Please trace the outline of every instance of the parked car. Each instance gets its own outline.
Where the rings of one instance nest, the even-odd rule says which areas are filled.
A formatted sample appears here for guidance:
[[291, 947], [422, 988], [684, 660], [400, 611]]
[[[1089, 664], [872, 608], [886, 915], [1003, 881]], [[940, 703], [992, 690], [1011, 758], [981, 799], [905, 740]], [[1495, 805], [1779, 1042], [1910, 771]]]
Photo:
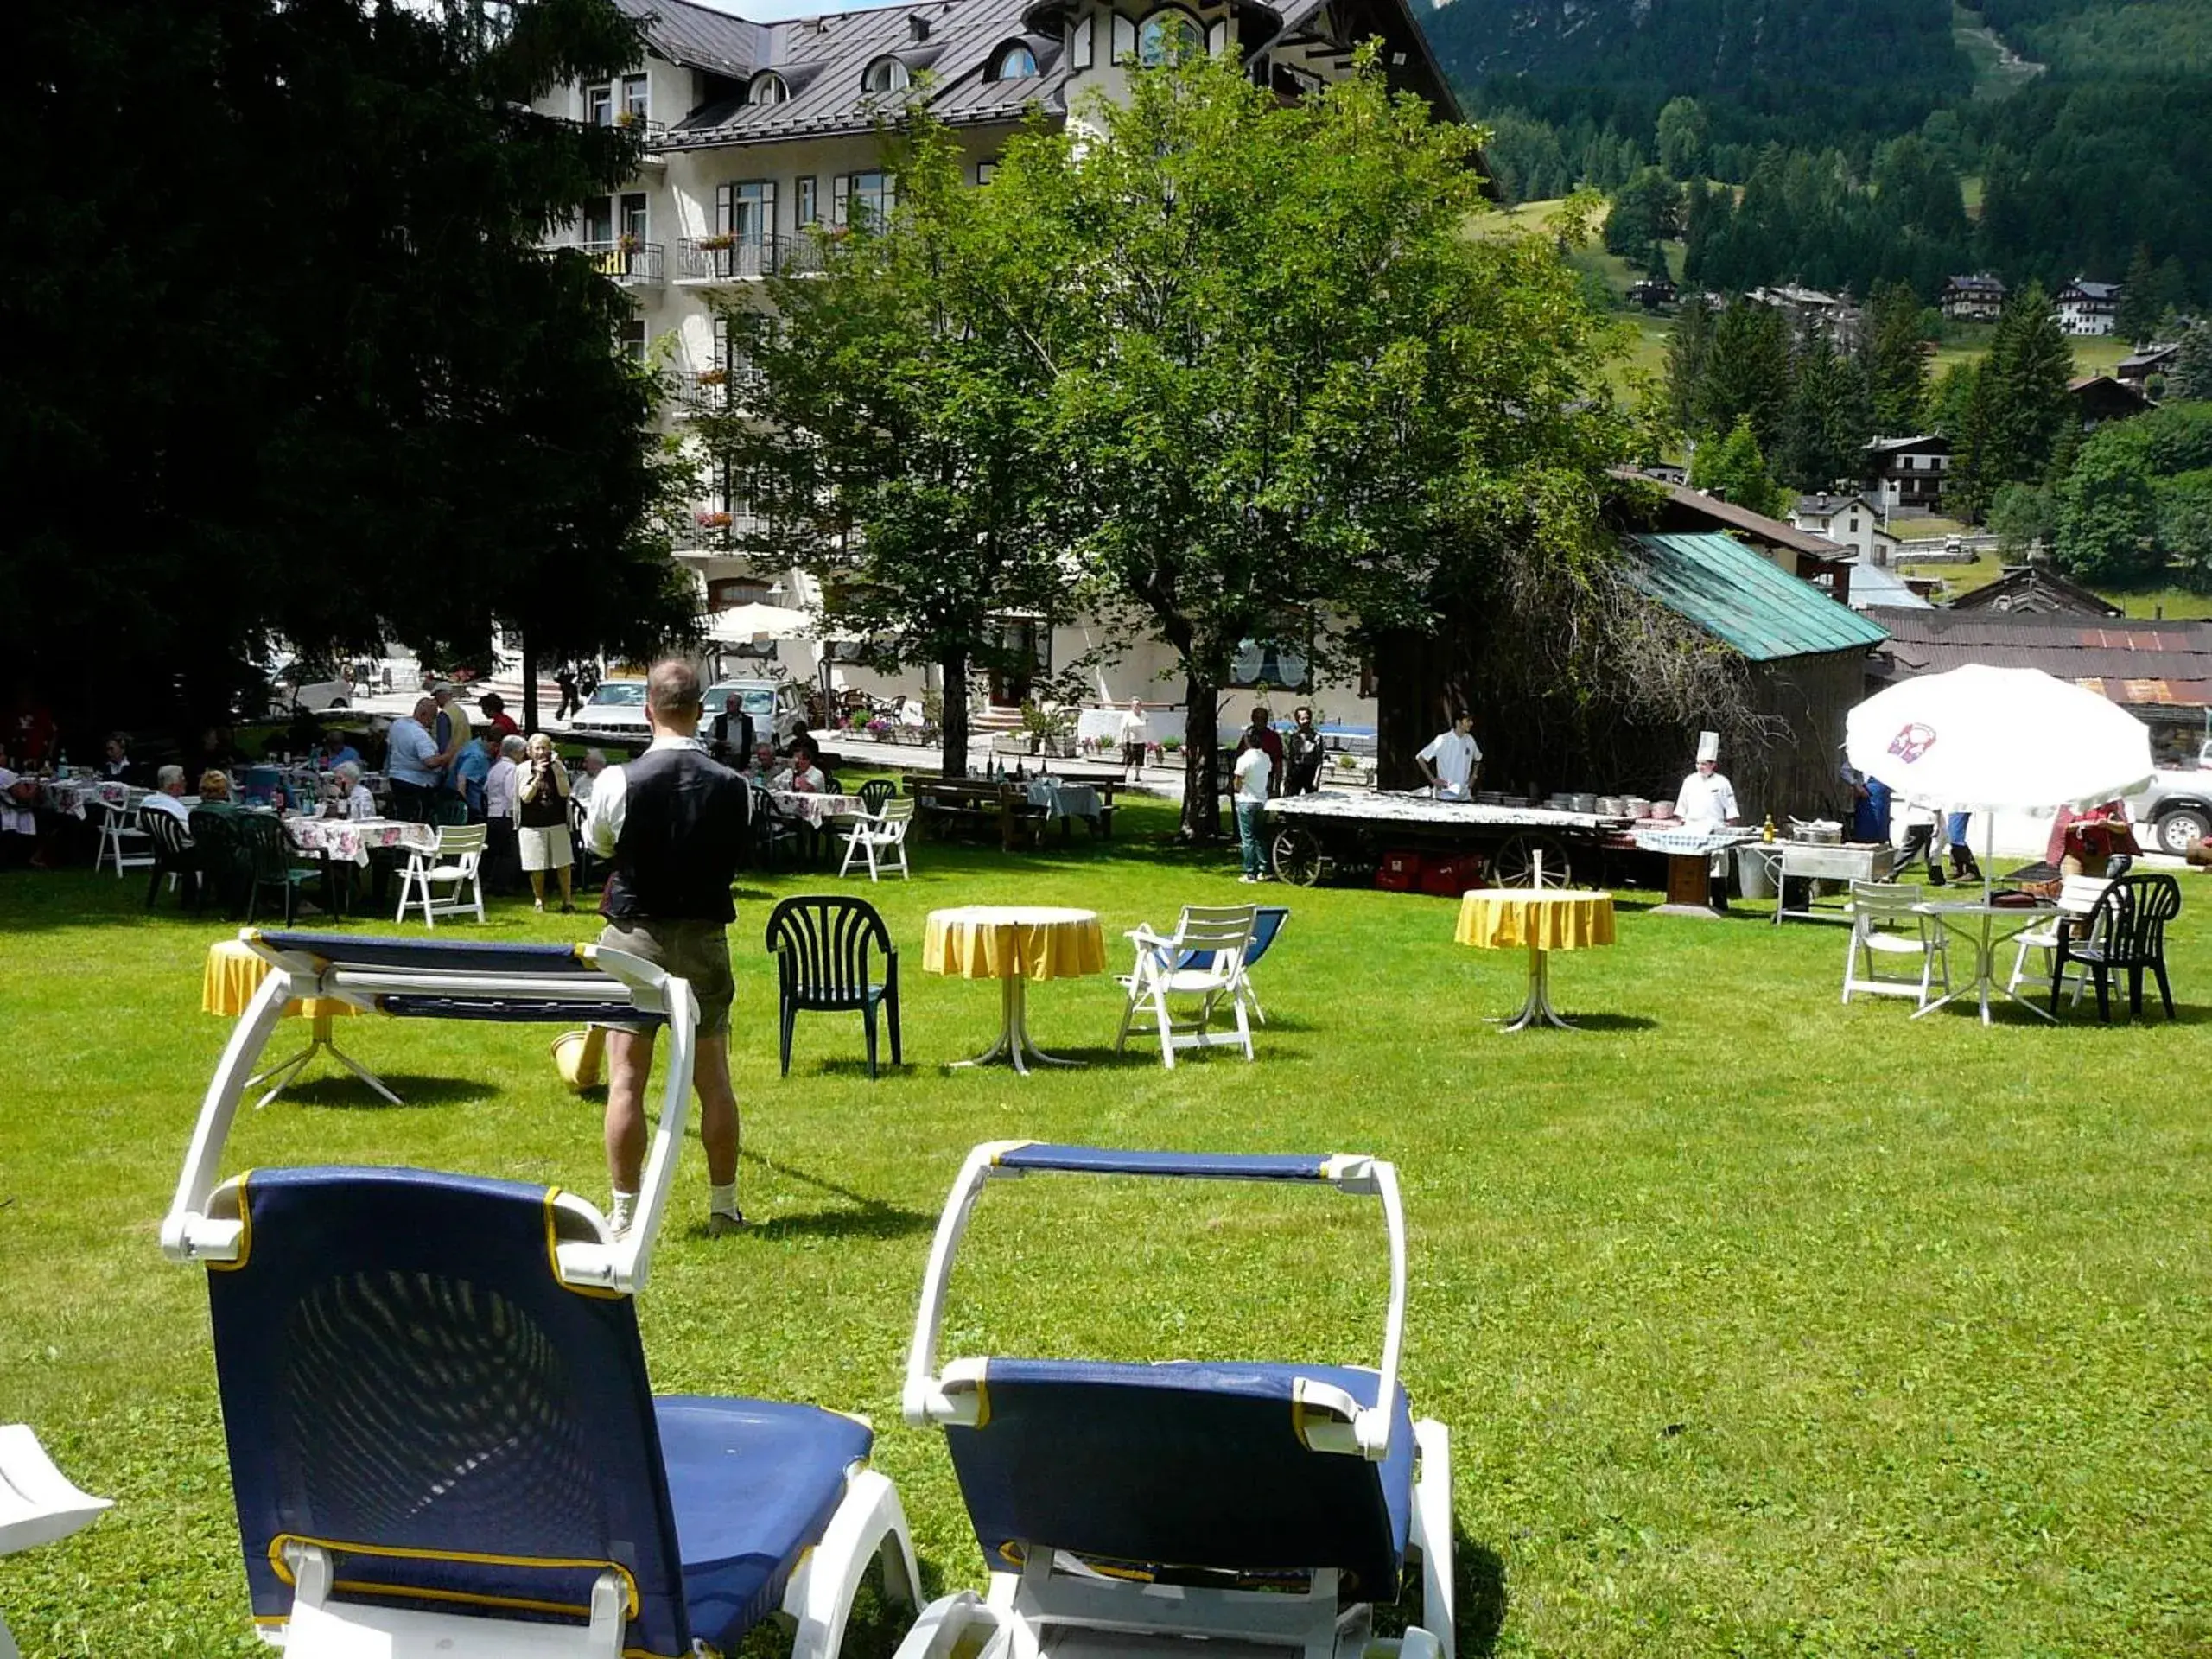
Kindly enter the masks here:
[[302, 709], [318, 713], [348, 708], [355, 694], [350, 676], [328, 664], [311, 659], [295, 659], [276, 671], [272, 677], [271, 715], [284, 716]]
[[705, 696], [705, 716], [709, 721], [722, 711], [728, 696], [740, 696], [741, 709], [753, 720], [757, 739], [772, 736], [779, 749], [785, 747], [805, 718], [805, 703], [798, 687], [791, 683], [755, 679], [721, 681], [709, 688]]
[[645, 709], [646, 681], [642, 678], [603, 679], [568, 724], [569, 734], [574, 737], [642, 747], [652, 740]]
[[2195, 766], [2158, 770], [2149, 785], [2124, 802], [2133, 822], [2148, 832], [2143, 838], [2158, 851], [2182, 857], [2194, 842], [2212, 838], [2212, 740], [2201, 745]]

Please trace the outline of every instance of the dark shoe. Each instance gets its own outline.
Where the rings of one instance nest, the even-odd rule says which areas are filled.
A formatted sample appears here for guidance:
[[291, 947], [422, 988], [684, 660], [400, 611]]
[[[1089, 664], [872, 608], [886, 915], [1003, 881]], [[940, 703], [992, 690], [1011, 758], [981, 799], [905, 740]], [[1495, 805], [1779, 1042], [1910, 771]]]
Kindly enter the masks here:
[[1943, 887], [1946, 883], [1946, 878], [1941, 868], [1931, 866], [1927, 872], [1927, 884], [1935, 887]]
[[560, 906], [560, 914], [571, 914], [575, 913], [574, 903], [565, 902]]
[[741, 1213], [710, 1211], [708, 1217], [707, 1229], [709, 1237], [719, 1237], [747, 1231], [752, 1225]]

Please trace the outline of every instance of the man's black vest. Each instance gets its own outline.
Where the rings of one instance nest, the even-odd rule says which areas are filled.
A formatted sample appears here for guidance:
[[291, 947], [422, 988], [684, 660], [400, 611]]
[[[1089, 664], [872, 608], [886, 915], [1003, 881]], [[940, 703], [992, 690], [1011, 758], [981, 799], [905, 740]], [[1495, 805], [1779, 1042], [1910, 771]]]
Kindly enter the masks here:
[[696, 748], [653, 749], [622, 767], [626, 784], [625, 816], [601, 910], [610, 920], [694, 920], [728, 924], [735, 916], [729, 887], [748, 845], [752, 792], [744, 780]]

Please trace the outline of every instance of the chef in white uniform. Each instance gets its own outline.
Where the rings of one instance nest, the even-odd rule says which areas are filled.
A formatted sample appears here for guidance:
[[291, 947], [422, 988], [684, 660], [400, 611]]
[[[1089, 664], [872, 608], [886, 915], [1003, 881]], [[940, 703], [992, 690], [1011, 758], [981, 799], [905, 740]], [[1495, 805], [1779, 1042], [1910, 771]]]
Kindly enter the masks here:
[[1738, 817], [1738, 805], [1730, 781], [1718, 772], [1719, 740], [1717, 732], [1700, 732], [1694, 771], [1681, 782], [1675, 804], [1675, 815], [1690, 827], [1715, 829], [1735, 823]]
[[1473, 721], [1465, 709], [1456, 709], [1451, 729], [1439, 734], [1416, 753], [1415, 760], [1438, 800], [1465, 801], [1471, 799], [1472, 784], [1478, 772], [1483, 753], [1471, 734]]

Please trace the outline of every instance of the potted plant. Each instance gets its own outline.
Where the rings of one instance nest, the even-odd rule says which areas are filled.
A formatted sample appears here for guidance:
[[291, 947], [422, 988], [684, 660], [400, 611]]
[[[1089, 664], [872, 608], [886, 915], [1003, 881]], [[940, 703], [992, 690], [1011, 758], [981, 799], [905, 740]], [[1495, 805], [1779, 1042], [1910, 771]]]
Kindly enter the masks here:
[[696, 376], [696, 384], [702, 387], [718, 387], [728, 384], [728, 375], [727, 369], [718, 366], [699, 371]]
[[696, 521], [699, 527], [705, 529], [728, 529], [733, 521], [733, 515], [727, 511], [711, 510], [700, 510], [695, 515]]
[[616, 251], [624, 255], [634, 255], [641, 249], [641, 241], [635, 233], [626, 232], [619, 235], [616, 240]]
[[727, 232], [719, 232], [698, 238], [697, 246], [703, 251], [725, 251], [734, 248], [736, 239], [734, 234]]

